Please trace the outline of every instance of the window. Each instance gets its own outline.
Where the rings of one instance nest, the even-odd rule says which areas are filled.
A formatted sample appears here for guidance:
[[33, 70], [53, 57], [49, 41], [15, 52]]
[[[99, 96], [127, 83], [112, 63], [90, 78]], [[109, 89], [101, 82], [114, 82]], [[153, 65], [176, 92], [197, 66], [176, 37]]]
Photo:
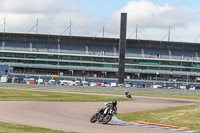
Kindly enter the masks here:
[[24, 58], [24, 54], [20, 53], [14, 53], [14, 57], [19, 58]]

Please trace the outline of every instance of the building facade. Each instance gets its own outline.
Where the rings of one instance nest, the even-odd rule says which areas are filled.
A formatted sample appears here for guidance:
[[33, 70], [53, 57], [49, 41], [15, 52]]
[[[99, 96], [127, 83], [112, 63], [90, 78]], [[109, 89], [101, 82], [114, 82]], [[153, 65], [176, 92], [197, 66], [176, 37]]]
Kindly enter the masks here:
[[[115, 38], [99, 38], [89, 37], [67, 36], [37, 34], [36, 34], [5, 33], [0, 33], [0, 61], [1, 65], [9, 65], [9, 73], [17, 73], [53, 75], [79, 76], [94, 77], [117, 78], [118, 70], [119, 46], [119, 39]], [[125, 78], [136, 79], [161, 80], [178, 79], [186, 81], [187, 80], [191, 80], [195, 81], [200, 75], [200, 44], [194, 43], [172, 42], [127, 39], [126, 47], [125, 70]]]

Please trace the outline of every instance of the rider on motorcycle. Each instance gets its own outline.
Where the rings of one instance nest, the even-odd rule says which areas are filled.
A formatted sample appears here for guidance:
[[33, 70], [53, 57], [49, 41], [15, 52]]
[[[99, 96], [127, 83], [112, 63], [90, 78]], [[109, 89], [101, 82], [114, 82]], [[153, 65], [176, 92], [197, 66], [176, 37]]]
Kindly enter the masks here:
[[106, 115], [109, 109], [115, 110], [117, 115], [117, 106], [116, 108], [117, 104], [117, 102], [118, 101], [114, 100], [110, 103], [105, 103], [106, 107], [107, 106], [104, 111], [104, 115]]
[[126, 97], [131, 98], [132, 98], [130, 93], [127, 91], [125, 91], [125, 93]]
[[102, 123], [103, 124], [107, 124], [112, 118], [114, 114], [117, 114], [117, 109], [116, 104], [117, 106], [117, 102], [118, 101], [114, 100], [110, 103], [105, 103], [106, 107], [107, 108], [99, 108], [97, 113], [96, 113], [90, 118], [90, 122], [93, 123], [95, 123], [97, 121]]

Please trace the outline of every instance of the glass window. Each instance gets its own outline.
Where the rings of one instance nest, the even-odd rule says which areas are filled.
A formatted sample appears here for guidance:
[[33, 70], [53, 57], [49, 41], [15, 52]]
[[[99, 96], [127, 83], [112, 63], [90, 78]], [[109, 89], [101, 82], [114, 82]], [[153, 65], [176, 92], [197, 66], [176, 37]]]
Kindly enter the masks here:
[[37, 64], [46, 64], [46, 61], [36, 61]]
[[28, 58], [36, 58], [36, 54], [25, 54], [25, 57]]
[[77, 56], [70, 56], [70, 60], [77, 60], [78, 59]]
[[78, 63], [70, 63], [71, 66], [80, 66], [82, 64]]
[[115, 65], [108, 64], [104, 64], [104, 67], [113, 68], [111, 67], [115, 68]]
[[63, 55], [58, 56], [61, 58], [59, 59], [65, 60], [69, 60], [71, 58], [69, 56]]
[[118, 61], [114, 58], [106, 58], [104, 59], [106, 63], [107, 62], [114, 63]]
[[93, 67], [103, 67], [103, 65], [101, 64], [92, 64]]
[[86, 66], [87, 67], [92, 66], [91, 63], [81, 63], [82, 66]]
[[47, 57], [48, 56], [44, 54], [41, 54], [37, 55], [37, 58], [42, 59], [46, 59]]
[[182, 62], [182, 66], [186, 66], [191, 67], [193, 65], [189, 62]]
[[82, 57], [82, 61], [92, 61], [92, 57]]
[[7, 57], [13, 57], [13, 53], [4, 53], [4, 56]]
[[59, 62], [59, 65], [69, 65], [69, 62]]
[[49, 59], [58, 59], [58, 55], [56, 55], [48, 54], [47, 57]]
[[132, 59], [126, 59], [126, 63], [131, 64], [138, 64], [138, 62], [136, 60]]
[[29, 60], [25, 60], [24, 63], [27, 64], [35, 64], [35, 61]]
[[52, 65], [58, 65], [58, 62], [48, 61], [47, 60], [47, 64]]
[[93, 61], [98, 62], [103, 62], [105, 60], [103, 58], [93, 57]]
[[22, 53], [14, 53], [14, 57], [19, 58], [24, 58], [24, 54]]

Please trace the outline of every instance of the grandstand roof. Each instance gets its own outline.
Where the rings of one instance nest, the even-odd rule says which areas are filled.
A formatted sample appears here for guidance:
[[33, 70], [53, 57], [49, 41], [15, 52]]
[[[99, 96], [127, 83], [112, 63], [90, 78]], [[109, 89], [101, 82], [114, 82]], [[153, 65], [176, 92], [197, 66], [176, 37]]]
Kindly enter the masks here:
[[[24, 41], [34, 43], [39, 43], [37, 42], [44, 43], [60, 43], [67, 44], [65, 43], [72, 44], [93, 45], [119, 45], [119, 38], [106, 38], [94, 37], [74, 36], [70, 36], [42, 34], [35, 34], [15, 33], [0, 33], [0, 40], [3, 41]], [[177, 42], [169, 41], [165, 41], [145, 40], [141, 40], [131, 39], [127, 39], [127, 46], [132, 46], [140, 48], [152, 48], [167, 49], [171, 49], [188, 50], [199, 51], [200, 49], [200, 44], [198, 43]]]

